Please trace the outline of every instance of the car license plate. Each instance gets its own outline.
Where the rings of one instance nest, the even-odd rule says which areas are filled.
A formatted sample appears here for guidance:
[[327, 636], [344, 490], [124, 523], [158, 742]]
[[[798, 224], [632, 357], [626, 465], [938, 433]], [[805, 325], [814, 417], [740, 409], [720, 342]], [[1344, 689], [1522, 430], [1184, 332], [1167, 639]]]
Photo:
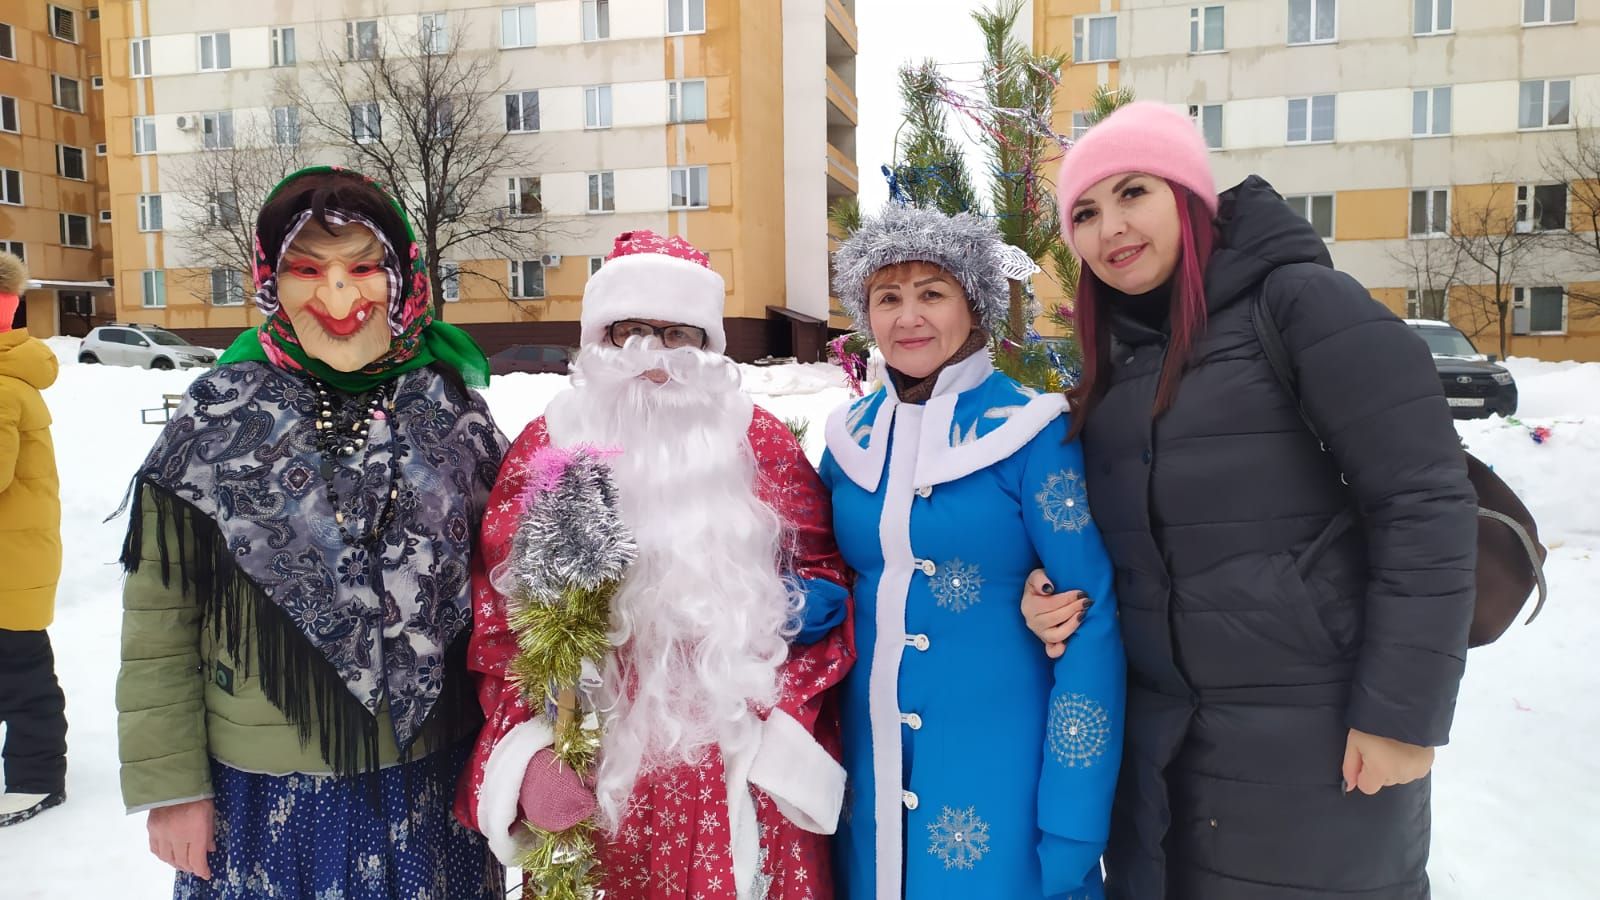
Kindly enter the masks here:
[[1449, 407], [1481, 407], [1485, 405], [1485, 398], [1447, 398]]

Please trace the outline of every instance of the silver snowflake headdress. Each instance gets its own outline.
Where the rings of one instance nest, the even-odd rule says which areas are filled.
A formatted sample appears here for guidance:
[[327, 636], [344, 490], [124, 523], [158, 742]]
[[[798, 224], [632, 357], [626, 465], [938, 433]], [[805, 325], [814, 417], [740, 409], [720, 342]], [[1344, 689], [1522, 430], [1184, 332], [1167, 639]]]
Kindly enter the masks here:
[[835, 253], [834, 291], [859, 330], [870, 331], [866, 303], [866, 281], [876, 272], [890, 265], [918, 261], [935, 264], [954, 276], [965, 292], [979, 325], [994, 334], [1004, 334], [1010, 303], [1008, 276], [1017, 266], [993, 224], [968, 212], [950, 216], [936, 210], [890, 203], [878, 218], [867, 220]]

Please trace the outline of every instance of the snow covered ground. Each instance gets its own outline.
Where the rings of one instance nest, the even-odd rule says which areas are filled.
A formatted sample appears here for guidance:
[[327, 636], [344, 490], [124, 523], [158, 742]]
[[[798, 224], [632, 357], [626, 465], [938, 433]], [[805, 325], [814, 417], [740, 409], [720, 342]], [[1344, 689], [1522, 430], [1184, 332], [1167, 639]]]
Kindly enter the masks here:
[[[1470, 448], [1516, 488], [1539, 518], [1550, 556], [1551, 602], [1534, 628], [1515, 630], [1498, 645], [1472, 652], [1451, 743], [1438, 757], [1432, 872], [1438, 900], [1515, 897], [1533, 900], [1588, 900], [1600, 896], [1600, 668], [1600, 607], [1593, 602], [1600, 558], [1600, 365], [1512, 360], [1525, 414], [1520, 425], [1497, 419], [1460, 425]], [[58, 384], [47, 392], [61, 472], [66, 560], [52, 634], [70, 719], [69, 803], [25, 824], [0, 831], [0, 894], [8, 898], [158, 898], [170, 895], [171, 871], [148, 853], [142, 816], [124, 817], [118, 795], [114, 695], [120, 621], [119, 572], [114, 563], [125, 521], [102, 522], [117, 507], [131, 474], [157, 435], [156, 427], [139, 424], [139, 409], [159, 405], [162, 393], [180, 393], [195, 374], [77, 365], [75, 341], [51, 340], [64, 363]], [[783, 418], [810, 421], [807, 449], [814, 459], [822, 453], [822, 421], [846, 396], [842, 375], [827, 366], [745, 367], [747, 385], [761, 403]], [[565, 383], [555, 375], [497, 376], [486, 397], [506, 434], [515, 435]], [[1549, 441], [1536, 445], [1529, 433], [1537, 425], [1552, 429]]]

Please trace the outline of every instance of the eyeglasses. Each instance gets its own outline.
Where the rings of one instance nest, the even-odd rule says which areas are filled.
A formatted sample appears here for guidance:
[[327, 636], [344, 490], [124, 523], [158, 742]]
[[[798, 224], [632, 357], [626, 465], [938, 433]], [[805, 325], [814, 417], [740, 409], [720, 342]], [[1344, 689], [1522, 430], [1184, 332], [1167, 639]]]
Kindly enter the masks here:
[[698, 327], [682, 324], [672, 324], [664, 326], [655, 326], [643, 321], [633, 320], [620, 320], [611, 324], [608, 329], [609, 340], [614, 346], [623, 347], [629, 338], [656, 336], [668, 350], [686, 347], [705, 349], [707, 338], [706, 331]]

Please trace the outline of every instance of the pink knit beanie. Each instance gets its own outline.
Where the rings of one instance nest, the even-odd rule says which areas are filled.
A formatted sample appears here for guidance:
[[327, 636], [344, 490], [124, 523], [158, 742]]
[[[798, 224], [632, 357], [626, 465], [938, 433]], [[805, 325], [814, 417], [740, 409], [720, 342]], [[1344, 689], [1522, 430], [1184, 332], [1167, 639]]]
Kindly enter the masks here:
[[1105, 178], [1135, 171], [1153, 175], [1188, 189], [1203, 201], [1214, 216], [1218, 210], [1218, 199], [1210, 164], [1209, 151], [1199, 130], [1190, 118], [1168, 105], [1141, 100], [1122, 107], [1092, 127], [1065, 154], [1056, 183], [1064, 237], [1073, 246], [1072, 207], [1086, 190]]

